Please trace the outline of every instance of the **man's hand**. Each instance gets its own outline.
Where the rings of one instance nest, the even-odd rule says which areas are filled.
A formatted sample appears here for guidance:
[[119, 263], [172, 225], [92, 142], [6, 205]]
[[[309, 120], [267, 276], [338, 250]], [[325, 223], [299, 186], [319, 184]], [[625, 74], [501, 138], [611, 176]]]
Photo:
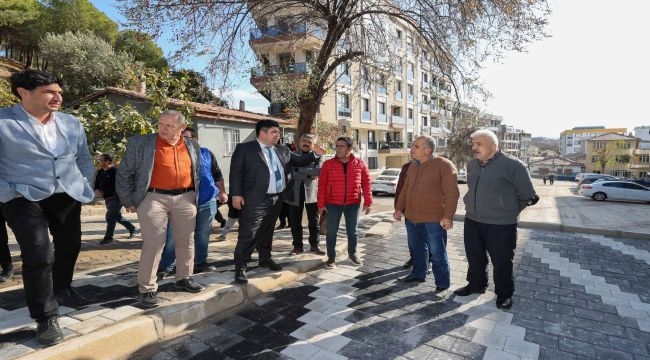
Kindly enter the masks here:
[[129, 213], [135, 213], [137, 210], [135, 206], [131, 206], [129, 207], [125, 207], [126, 211]]
[[313, 150], [316, 155], [321, 156], [325, 154], [326, 152], [324, 148], [319, 144], [320, 145], [316, 145]]
[[402, 213], [401, 212], [396, 210], [393, 215], [393, 216], [396, 221], [401, 221], [402, 215]]
[[324, 212], [325, 214], [327, 211], [325, 207], [321, 208], [319, 208], [318, 211], [319, 216], [322, 216]]
[[364, 215], [368, 215], [369, 214], [371, 210], [371, 206], [364, 206], [363, 209]]
[[241, 210], [242, 208], [245, 204], [244, 198], [241, 196], [233, 196], [232, 199], [233, 207], [236, 209]]
[[220, 192], [218, 195], [218, 201], [220, 204], [224, 204], [227, 203], [228, 199], [228, 195], [224, 192]]
[[95, 194], [96, 197], [103, 197], [103, 192], [100, 190], [95, 190], [94, 194]]
[[442, 217], [440, 221], [440, 225], [444, 230], [448, 230], [452, 228], [453, 228], [453, 220], [450, 219], [446, 217]]

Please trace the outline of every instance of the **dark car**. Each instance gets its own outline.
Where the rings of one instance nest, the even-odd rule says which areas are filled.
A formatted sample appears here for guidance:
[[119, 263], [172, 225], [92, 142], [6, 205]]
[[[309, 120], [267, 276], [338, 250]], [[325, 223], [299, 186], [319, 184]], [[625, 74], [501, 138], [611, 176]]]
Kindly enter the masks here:
[[591, 176], [583, 178], [579, 181], [578, 185], [578, 189], [580, 189], [582, 185], [589, 184], [591, 184], [599, 180], [604, 180], [608, 181], [613, 180], [618, 180], [618, 178], [613, 176], [605, 175], [602, 175], [598, 176]]
[[629, 181], [634, 182], [638, 184], [642, 185], [646, 187], [650, 187], [650, 181], [645, 179], [631, 179], [627, 181]]

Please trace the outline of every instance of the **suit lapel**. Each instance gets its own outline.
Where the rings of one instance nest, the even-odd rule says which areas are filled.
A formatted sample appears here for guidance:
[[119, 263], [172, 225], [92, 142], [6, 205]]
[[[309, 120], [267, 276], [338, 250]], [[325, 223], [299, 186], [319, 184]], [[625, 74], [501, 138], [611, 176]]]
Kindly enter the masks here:
[[72, 147], [70, 139], [69, 134], [71, 134], [68, 123], [67, 121], [64, 121], [64, 118], [65, 114], [59, 113], [58, 112], [55, 114], [56, 120], [56, 126], [58, 130], [58, 132], [63, 138], [65, 140], [67, 152], [68, 150], [69, 152]]
[[254, 140], [254, 147], [257, 151], [257, 153], [260, 158], [267, 168], [267, 169], [270, 168], [270, 165], [271, 164], [267, 163], [265, 153], [264, 155], [264, 150], [261, 146], [257, 140]]

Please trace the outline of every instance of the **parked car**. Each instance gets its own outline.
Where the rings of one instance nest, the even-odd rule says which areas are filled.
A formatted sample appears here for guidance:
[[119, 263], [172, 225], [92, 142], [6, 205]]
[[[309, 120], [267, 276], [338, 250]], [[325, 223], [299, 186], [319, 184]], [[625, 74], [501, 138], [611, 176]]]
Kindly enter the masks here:
[[462, 184], [467, 183], [467, 174], [465, 169], [459, 169], [458, 171], [457, 178], [457, 182]]
[[607, 181], [597, 182], [590, 184], [582, 184], [578, 192], [578, 193], [584, 196], [589, 197], [597, 201], [603, 201], [607, 199], [615, 200], [634, 201], [641, 201], [650, 203], [650, 188], [630, 181], [615, 180], [613, 181]]
[[575, 181], [576, 181], [580, 182], [583, 178], [594, 176], [601, 176], [605, 174], [591, 173], [578, 173], [575, 177]]
[[376, 195], [380, 193], [390, 194], [394, 195], [396, 191], [396, 187], [401, 169], [397, 168], [387, 168], [374, 180], [372, 180], [371, 185], [372, 194]]
[[650, 180], [644, 179], [629, 179], [629, 181], [631, 181], [646, 187], [650, 187]]
[[585, 177], [580, 180], [578, 184], [578, 189], [580, 189], [582, 185], [587, 184], [591, 184], [599, 180], [609, 181], [614, 180], [618, 180], [618, 178], [612, 176], [599, 174], [596, 176], [591, 176]]

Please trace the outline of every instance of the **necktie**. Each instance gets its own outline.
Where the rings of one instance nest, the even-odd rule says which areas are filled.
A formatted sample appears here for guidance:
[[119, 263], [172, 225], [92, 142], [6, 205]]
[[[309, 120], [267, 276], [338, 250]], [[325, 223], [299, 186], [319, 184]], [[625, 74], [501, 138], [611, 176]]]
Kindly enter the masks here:
[[284, 190], [284, 186], [281, 171], [276, 159], [271, 148], [272, 147], [266, 147], [266, 148], [270, 162], [270, 167], [273, 172], [275, 177], [276, 191], [278, 193], [283, 191]]

